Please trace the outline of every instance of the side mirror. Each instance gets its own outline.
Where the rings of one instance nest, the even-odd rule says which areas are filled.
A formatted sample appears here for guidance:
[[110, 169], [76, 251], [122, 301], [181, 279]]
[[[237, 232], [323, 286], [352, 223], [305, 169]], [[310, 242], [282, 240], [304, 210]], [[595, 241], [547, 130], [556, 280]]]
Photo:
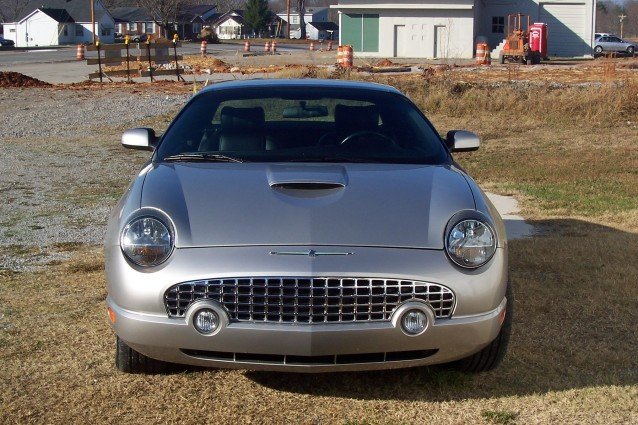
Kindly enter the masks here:
[[122, 145], [126, 148], [132, 149], [153, 151], [157, 140], [154, 130], [150, 128], [136, 128], [134, 129], [128, 130], [123, 133], [121, 140]]
[[478, 150], [480, 143], [480, 141], [477, 135], [471, 132], [459, 130], [448, 131], [445, 142], [448, 148], [451, 152], [465, 152]]

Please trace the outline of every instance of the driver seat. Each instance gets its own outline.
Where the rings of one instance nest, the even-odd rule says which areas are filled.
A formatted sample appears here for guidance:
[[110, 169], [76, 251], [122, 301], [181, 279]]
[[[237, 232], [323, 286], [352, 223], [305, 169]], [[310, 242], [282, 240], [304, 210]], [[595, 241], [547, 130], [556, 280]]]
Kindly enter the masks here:
[[227, 106], [222, 109], [220, 116], [221, 125], [219, 135], [219, 151], [258, 151], [266, 149], [265, 118], [265, 114], [263, 108], [259, 107], [247, 108], [238, 108]]
[[359, 106], [352, 106], [341, 104], [337, 104], [334, 111], [335, 123], [335, 131], [327, 133], [319, 139], [319, 145], [337, 145], [348, 136], [356, 132], [363, 131], [378, 131], [379, 123], [379, 111], [377, 105]]

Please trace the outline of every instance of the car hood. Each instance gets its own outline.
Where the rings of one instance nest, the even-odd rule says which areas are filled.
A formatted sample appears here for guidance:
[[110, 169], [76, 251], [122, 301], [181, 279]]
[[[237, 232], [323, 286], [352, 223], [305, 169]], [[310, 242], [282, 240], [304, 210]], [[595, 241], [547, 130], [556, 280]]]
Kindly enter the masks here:
[[442, 249], [445, 226], [453, 214], [461, 210], [475, 209], [472, 193], [463, 175], [452, 166], [403, 165], [387, 164], [340, 164], [188, 163], [160, 163], [148, 168], [142, 191], [141, 206], [163, 210], [175, 225], [177, 247], [241, 246], [250, 245], [310, 245], [373, 246]]

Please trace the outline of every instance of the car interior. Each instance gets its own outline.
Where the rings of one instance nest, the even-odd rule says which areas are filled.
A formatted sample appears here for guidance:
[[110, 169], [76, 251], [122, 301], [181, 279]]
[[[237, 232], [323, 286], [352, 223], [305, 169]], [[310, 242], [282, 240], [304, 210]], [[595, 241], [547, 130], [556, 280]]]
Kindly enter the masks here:
[[224, 106], [220, 114], [220, 124], [211, 126], [204, 131], [197, 150], [201, 152], [218, 151], [249, 151], [287, 149], [311, 146], [334, 146], [342, 143], [347, 137], [361, 132], [378, 133], [389, 138], [393, 137], [390, 131], [381, 124], [378, 108], [374, 105], [362, 106], [353, 106], [337, 104], [334, 111], [334, 122], [326, 121], [271, 121], [266, 124], [264, 109], [260, 107], [241, 108]]
[[198, 111], [187, 110], [183, 117], [178, 118], [174, 129], [169, 129], [170, 147], [163, 152], [163, 156], [190, 153], [213, 153], [258, 160], [267, 160], [277, 158], [293, 160], [315, 157], [333, 156], [391, 158], [431, 155], [437, 156], [440, 151], [440, 140], [435, 132], [412, 108], [401, 105], [339, 99], [302, 100], [296, 99], [260, 99], [235, 99], [213, 105], [205, 105]]

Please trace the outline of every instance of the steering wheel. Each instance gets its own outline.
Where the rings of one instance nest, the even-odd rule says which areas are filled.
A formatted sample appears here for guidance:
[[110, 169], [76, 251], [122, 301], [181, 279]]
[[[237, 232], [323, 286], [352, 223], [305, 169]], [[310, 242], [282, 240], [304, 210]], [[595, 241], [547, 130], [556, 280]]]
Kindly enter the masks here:
[[366, 130], [358, 131], [351, 134], [344, 138], [340, 143], [340, 145], [344, 145], [353, 141], [351, 140], [357, 139], [364, 136], [372, 136], [376, 137], [381, 140], [388, 142], [393, 146], [397, 146], [396, 145], [395, 141], [389, 137], [381, 133], [374, 131]]

